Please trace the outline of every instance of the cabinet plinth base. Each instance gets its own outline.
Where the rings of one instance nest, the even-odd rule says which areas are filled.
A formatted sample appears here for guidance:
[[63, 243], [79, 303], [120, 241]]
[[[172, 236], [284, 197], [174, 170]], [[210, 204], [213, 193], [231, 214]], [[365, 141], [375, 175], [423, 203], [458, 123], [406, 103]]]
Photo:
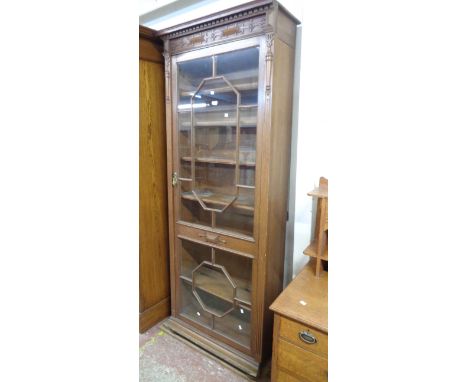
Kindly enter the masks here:
[[170, 317], [162, 324], [162, 328], [168, 332], [194, 345], [199, 349], [208, 353], [227, 365], [236, 369], [251, 378], [255, 378], [258, 376], [260, 368], [260, 364], [254, 361], [241, 356], [214, 342], [202, 334], [197, 332], [190, 328], [182, 321], [174, 317]]

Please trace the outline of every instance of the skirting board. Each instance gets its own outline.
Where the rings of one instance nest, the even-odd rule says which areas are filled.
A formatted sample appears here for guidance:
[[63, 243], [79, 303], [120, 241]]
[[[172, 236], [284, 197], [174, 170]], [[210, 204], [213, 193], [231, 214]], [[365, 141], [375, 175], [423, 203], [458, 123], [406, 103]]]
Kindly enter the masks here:
[[225, 348], [193, 330], [188, 328], [183, 322], [173, 317], [171, 317], [162, 324], [162, 328], [172, 334], [179, 336], [193, 344], [197, 345], [197, 347], [214, 356], [223, 362], [228, 364], [246, 374], [251, 378], [255, 378], [259, 375], [260, 365], [254, 361], [251, 361], [234, 353], [229, 351]]
[[140, 313], [139, 318], [139, 330], [141, 334], [162, 320], [170, 315], [170, 298], [168, 297], [163, 300], [159, 302], [159, 303]]

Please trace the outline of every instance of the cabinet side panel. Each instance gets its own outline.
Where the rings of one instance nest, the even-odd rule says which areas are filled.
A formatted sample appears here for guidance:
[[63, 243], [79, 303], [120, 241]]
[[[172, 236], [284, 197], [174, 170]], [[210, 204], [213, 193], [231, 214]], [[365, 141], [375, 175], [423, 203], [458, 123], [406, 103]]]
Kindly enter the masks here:
[[271, 148], [270, 167], [270, 181], [268, 193], [268, 213], [266, 273], [265, 304], [263, 351], [265, 355], [269, 355], [271, 350], [273, 314], [268, 308], [283, 289], [283, 275], [288, 196], [290, 160], [293, 86], [294, 50], [279, 39], [275, 39], [274, 46], [272, 92]]
[[151, 62], [163, 64], [163, 58], [161, 53], [157, 45], [153, 41], [140, 38], [139, 43], [139, 54], [140, 60], [149, 61], [153, 61]]
[[280, 8], [277, 18], [276, 25], [276, 29], [278, 38], [288, 45], [294, 48], [295, 44], [296, 36], [296, 24], [294, 20], [293, 20]]
[[140, 89], [140, 109], [139, 142], [140, 147], [139, 160], [139, 240], [140, 300], [140, 313], [148, 310], [169, 297], [169, 262], [167, 207], [166, 152], [165, 115], [164, 108], [164, 77], [162, 64], [139, 59]]

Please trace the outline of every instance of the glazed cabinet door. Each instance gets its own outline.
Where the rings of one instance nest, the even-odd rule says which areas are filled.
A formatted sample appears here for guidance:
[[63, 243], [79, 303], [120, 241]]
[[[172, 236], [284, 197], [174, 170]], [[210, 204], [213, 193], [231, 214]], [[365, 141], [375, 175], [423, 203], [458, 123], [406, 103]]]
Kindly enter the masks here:
[[177, 221], [191, 223], [234, 234], [253, 237], [254, 229], [257, 119], [258, 103], [259, 48], [254, 46], [248, 48], [200, 57], [177, 62], [177, 131], [178, 151], [177, 162], [180, 191], [178, 202]]
[[215, 337], [229, 343], [235, 347], [248, 352], [250, 348], [251, 332], [252, 258], [237, 255], [227, 250], [215, 249], [210, 245], [179, 238], [177, 242], [177, 248], [180, 258], [180, 274], [179, 286], [180, 298], [179, 313], [181, 317], [210, 331]]
[[259, 177], [257, 170], [257, 131], [260, 116], [259, 103], [262, 68], [260, 64], [261, 40], [256, 38], [203, 49], [174, 56], [172, 66], [174, 103], [173, 146], [173, 167], [177, 175], [174, 190], [175, 228], [176, 238], [175, 249], [177, 301], [177, 316], [213, 338], [221, 341], [247, 354], [253, 354], [255, 330], [252, 319], [256, 311], [254, 306], [255, 296], [254, 284], [257, 252], [255, 221], [258, 197], [256, 187]]

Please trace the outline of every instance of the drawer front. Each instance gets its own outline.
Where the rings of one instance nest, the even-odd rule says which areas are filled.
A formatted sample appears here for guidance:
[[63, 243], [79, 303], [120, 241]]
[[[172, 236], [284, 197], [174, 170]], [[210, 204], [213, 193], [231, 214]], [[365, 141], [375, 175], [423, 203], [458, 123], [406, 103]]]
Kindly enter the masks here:
[[278, 341], [278, 356], [277, 360], [279, 369], [282, 369], [288, 373], [295, 375], [304, 380], [310, 382], [323, 382], [328, 381], [328, 361], [322, 357], [291, 344], [288, 342], [280, 338]]
[[187, 226], [182, 224], [177, 224], [177, 233], [178, 237], [214, 247], [222, 250], [226, 250], [242, 255], [253, 258], [257, 250], [256, 242], [244, 240], [219, 233], [214, 233], [209, 231]]
[[324, 358], [328, 358], [328, 335], [320, 332], [309, 327], [283, 317], [281, 317], [279, 336], [303, 349], [314, 353]]

